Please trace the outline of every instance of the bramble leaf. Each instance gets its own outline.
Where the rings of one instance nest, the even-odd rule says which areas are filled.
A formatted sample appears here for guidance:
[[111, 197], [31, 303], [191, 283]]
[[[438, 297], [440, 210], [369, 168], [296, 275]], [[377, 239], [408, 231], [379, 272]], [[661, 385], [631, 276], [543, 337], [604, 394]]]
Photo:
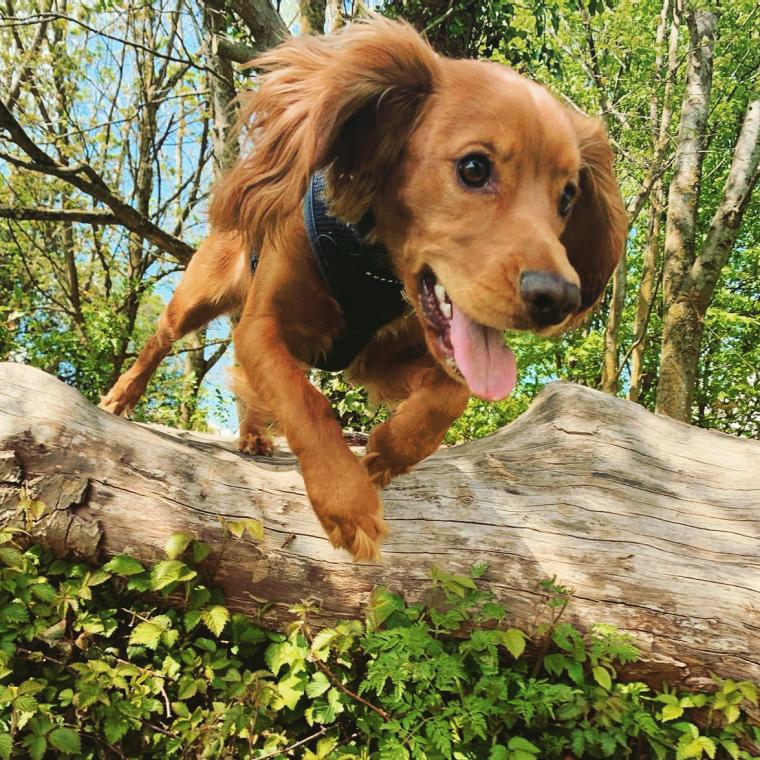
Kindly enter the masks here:
[[161, 635], [165, 629], [161, 626], [153, 622], [146, 621], [138, 624], [133, 630], [130, 636], [129, 641], [130, 645], [145, 646], [151, 649], [155, 649], [158, 645]]
[[52, 746], [65, 754], [77, 754], [81, 752], [81, 741], [78, 733], [72, 729], [64, 727], [59, 727], [53, 729], [48, 735], [48, 740]]
[[165, 544], [165, 552], [169, 560], [176, 560], [183, 554], [192, 540], [192, 536], [181, 532], [175, 532], [170, 535]]
[[214, 635], [219, 636], [222, 632], [229, 619], [230, 614], [226, 607], [219, 605], [215, 605], [204, 610], [200, 616], [204, 624]]
[[144, 567], [139, 561], [127, 554], [121, 554], [115, 556], [103, 566], [103, 569], [114, 574], [122, 576], [132, 576], [144, 572]]
[[514, 628], [510, 628], [502, 633], [502, 642], [507, 649], [514, 658], [518, 659], [524, 652], [526, 644], [525, 635], [522, 631]]

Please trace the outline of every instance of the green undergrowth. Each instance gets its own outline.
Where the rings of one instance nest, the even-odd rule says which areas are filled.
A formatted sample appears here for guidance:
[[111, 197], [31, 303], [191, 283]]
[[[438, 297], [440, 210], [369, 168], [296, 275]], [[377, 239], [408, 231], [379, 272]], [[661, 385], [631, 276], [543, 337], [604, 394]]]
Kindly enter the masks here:
[[752, 758], [760, 733], [745, 722], [745, 709], [757, 702], [753, 684], [716, 679], [713, 693], [685, 693], [617, 680], [620, 666], [637, 658], [632, 640], [606, 625], [596, 625], [583, 634], [564, 620], [571, 594], [553, 581], [542, 583], [534, 628], [524, 632], [510, 626], [508, 610], [494, 600], [482, 578], [486, 568], [475, 566], [467, 576], [432, 570], [425, 604], [409, 604], [385, 589], [375, 590], [363, 620], [344, 621], [333, 628], [316, 628], [312, 601], [295, 606], [286, 633], [268, 631], [244, 615], [231, 613], [208, 577], [215, 564], [207, 546], [179, 533], [167, 543], [167, 558], [148, 568], [129, 555], [116, 556], [100, 568], [57, 559], [39, 547], [22, 545], [18, 531], [0, 529], [0, 758], [302, 758], [308, 760], [351, 758], [402, 758], [516, 760], [583, 758]]

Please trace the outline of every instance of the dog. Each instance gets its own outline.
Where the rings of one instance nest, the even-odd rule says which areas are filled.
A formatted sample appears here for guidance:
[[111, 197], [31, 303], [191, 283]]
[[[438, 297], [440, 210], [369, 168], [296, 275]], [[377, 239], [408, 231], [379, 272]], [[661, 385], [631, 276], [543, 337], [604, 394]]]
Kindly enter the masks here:
[[[240, 449], [253, 454], [271, 454], [270, 424], [276, 424], [299, 460], [309, 499], [333, 546], [346, 548], [358, 560], [376, 560], [386, 529], [379, 489], [435, 451], [472, 394], [491, 401], [508, 396], [516, 382], [515, 359], [502, 334], [509, 329], [554, 334], [578, 324], [600, 299], [622, 252], [628, 227], [604, 126], [563, 104], [542, 86], [495, 62], [451, 59], [438, 55], [410, 25], [376, 16], [330, 36], [307, 36], [286, 41], [257, 58], [258, 87], [241, 100], [242, 156], [214, 188], [209, 210], [211, 232], [199, 247], [139, 358], [102, 400], [101, 407], [121, 415], [134, 407], [172, 343], [221, 314], [240, 311], [233, 338], [239, 368], [232, 386], [247, 408], [240, 430]], [[371, 432], [363, 460], [350, 451], [327, 400], [305, 375], [309, 367], [346, 368], [347, 376], [395, 411]]]

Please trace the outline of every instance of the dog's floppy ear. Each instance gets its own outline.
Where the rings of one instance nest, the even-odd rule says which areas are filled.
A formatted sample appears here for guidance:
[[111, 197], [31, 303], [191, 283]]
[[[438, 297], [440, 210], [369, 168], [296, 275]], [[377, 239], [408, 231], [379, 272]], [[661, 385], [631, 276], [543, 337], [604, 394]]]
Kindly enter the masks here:
[[252, 62], [261, 73], [258, 89], [243, 99], [239, 124], [247, 131], [248, 151], [217, 184], [209, 213], [215, 229], [239, 229], [248, 243], [259, 248], [267, 235], [275, 234], [280, 222], [299, 207], [312, 172], [327, 167], [332, 212], [348, 221], [357, 221], [371, 205], [372, 197], [403, 150], [406, 138], [413, 128], [426, 96], [432, 91], [439, 61], [435, 52], [409, 25], [375, 16], [368, 21], [355, 23], [336, 35], [293, 38]]
[[607, 284], [623, 252], [627, 230], [627, 219], [619, 188], [613, 170], [613, 156], [605, 130], [600, 122], [577, 113], [571, 113], [571, 119], [576, 132], [581, 158], [580, 194], [573, 208], [561, 238], [571, 264], [579, 275], [581, 283], [581, 304], [579, 314], [585, 313], [595, 305], [604, 293]]

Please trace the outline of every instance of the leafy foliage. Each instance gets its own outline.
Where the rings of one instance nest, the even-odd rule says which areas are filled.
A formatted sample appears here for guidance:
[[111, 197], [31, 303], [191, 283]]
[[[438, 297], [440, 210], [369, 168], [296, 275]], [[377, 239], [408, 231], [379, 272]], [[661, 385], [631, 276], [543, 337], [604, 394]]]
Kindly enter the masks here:
[[209, 552], [197, 552], [198, 543], [179, 533], [170, 539], [167, 558], [148, 569], [132, 557], [119, 554], [99, 569], [57, 559], [37, 546], [23, 547], [9, 528], [0, 535], [0, 758], [195, 757], [256, 758], [292, 755], [308, 760], [348, 758], [398, 758], [528, 760], [573, 755], [578, 758], [728, 758], [749, 760], [760, 733], [745, 723], [745, 708], [758, 702], [756, 688], [750, 683], [715, 679], [715, 693], [654, 692], [642, 683], [619, 681], [617, 668], [638, 656], [630, 639], [608, 626], [597, 625], [584, 635], [561, 619], [572, 594], [552, 580], [542, 584], [536, 629], [526, 632], [509, 627], [508, 611], [481, 587], [485, 566], [474, 567], [469, 574], [452, 574], [433, 568], [426, 603], [410, 604], [384, 588], [375, 590], [363, 621], [350, 620], [320, 631], [312, 628], [313, 602], [293, 607], [293, 622], [284, 633], [265, 631], [244, 616], [229, 612], [221, 595], [204, 579]]

